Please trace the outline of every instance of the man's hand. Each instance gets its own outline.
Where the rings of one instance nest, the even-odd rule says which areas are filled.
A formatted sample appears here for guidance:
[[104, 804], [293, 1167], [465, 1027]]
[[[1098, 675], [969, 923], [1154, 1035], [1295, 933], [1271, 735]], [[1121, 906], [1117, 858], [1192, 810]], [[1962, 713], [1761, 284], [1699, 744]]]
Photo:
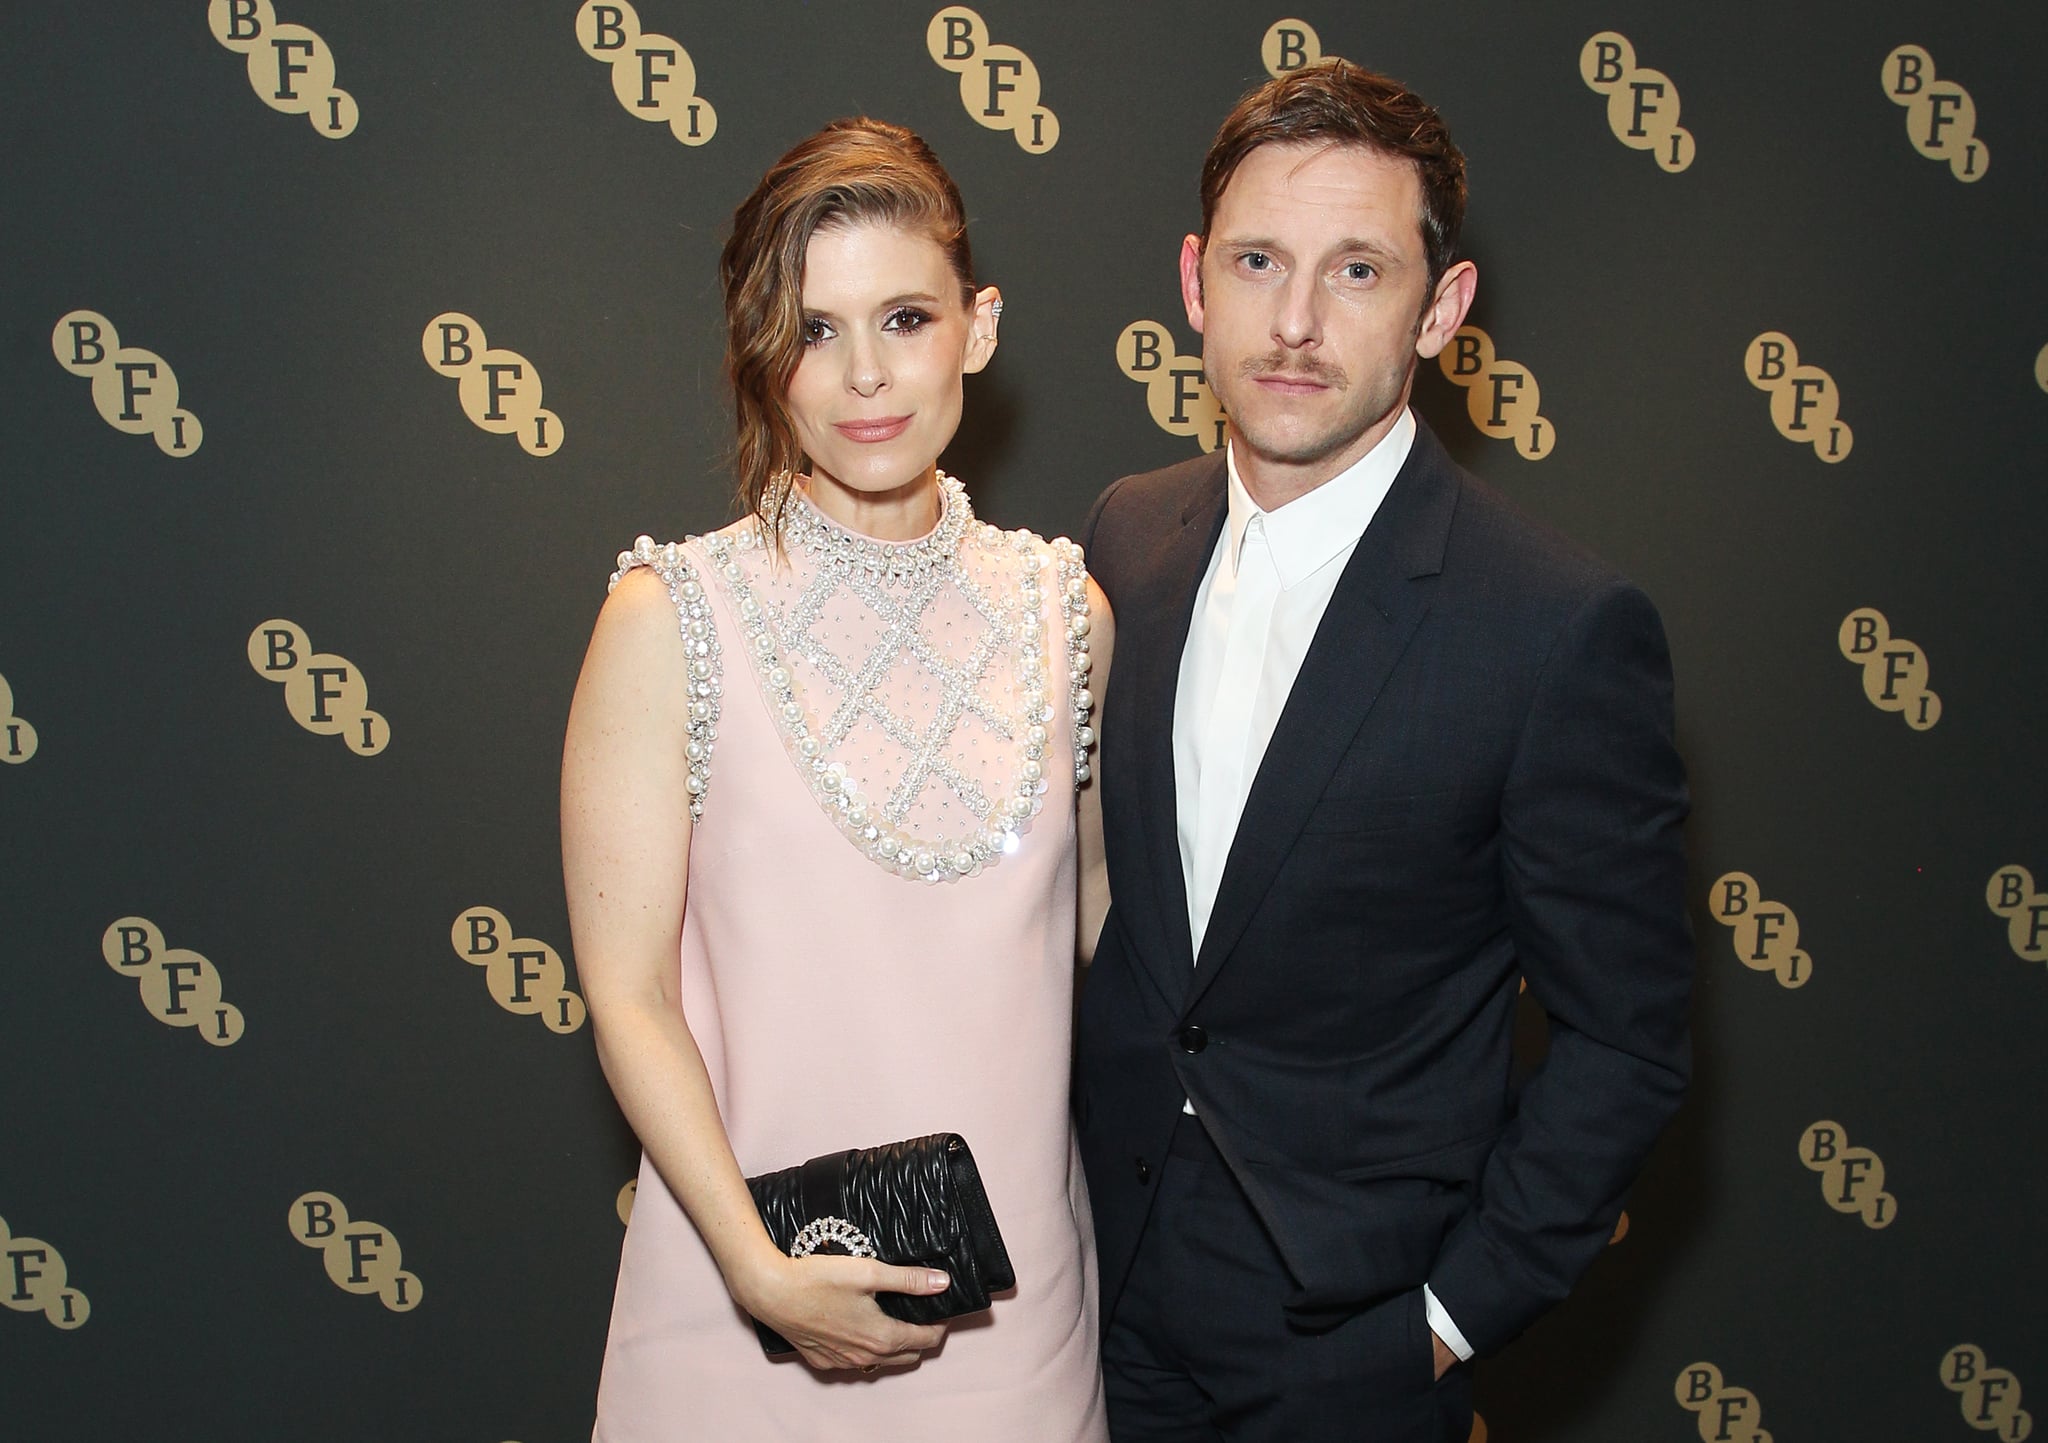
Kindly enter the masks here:
[[1434, 1375], [1439, 1381], [1447, 1370], [1458, 1361], [1457, 1356], [1447, 1344], [1432, 1330], [1431, 1335], [1435, 1364]]

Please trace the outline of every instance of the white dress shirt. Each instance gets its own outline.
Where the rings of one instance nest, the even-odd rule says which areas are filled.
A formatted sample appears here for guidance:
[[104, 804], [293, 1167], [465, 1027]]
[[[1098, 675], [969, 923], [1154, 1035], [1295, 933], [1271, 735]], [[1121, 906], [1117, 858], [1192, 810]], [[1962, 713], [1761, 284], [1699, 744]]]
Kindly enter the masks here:
[[[1173, 726], [1178, 833], [1193, 950], [1199, 954], [1238, 821], [1282, 710], [1346, 564], [1409, 454], [1417, 427], [1407, 409], [1374, 448], [1338, 476], [1271, 512], [1259, 509], [1240, 480], [1233, 449], [1227, 451], [1228, 517], [1197, 593], [1178, 678]], [[1472, 1349], [1426, 1286], [1425, 1299], [1430, 1326], [1461, 1359], [1469, 1359]]]

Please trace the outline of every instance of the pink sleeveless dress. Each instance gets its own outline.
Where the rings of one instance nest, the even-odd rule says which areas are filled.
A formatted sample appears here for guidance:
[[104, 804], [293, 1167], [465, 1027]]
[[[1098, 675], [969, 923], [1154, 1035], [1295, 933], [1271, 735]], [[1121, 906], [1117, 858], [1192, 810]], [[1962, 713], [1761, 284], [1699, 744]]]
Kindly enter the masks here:
[[691, 665], [690, 784], [694, 823], [680, 961], [683, 1004], [742, 1172], [751, 1175], [832, 1151], [951, 1130], [972, 1147], [1018, 1278], [987, 1313], [955, 1321], [941, 1347], [912, 1369], [818, 1374], [797, 1359], [769, 1361], [692, 1224], [644, 1157], [622, 1257], [593, 1433], [598, 1443], [779, 1440], [808, 1443], [1094, 1443], [1107, 1438], [1098, 1366], [1096, 1279], [1089, 1206], [1068, 1112], [1075, 905], [1075, 785], [1088, 760], [1087, 601], [1079, 548], [978, 523], [956, 481], [944, 479], [942, 521], [919, 541], [883, 544], [838, 527], [794, 493], [780, 561], [760, 540], [751, 518], [709, 536], [621, 553], [619, 572], [650, 565], [668, 582]]

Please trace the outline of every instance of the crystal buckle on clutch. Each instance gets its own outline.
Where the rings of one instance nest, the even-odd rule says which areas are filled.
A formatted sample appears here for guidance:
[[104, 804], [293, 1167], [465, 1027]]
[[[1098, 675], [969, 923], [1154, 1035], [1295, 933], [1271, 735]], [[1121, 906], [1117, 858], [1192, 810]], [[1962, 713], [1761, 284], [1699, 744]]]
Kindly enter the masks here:
[[788, 1255], [793, 1258], [804, 1258], [831, 1244], [838, 1244], [848, 1255], [858, 1258], [876, 1258], [878, 1253], [874, 1242], [854, 1224], [842, 1218], [828, 1216], [812, 1220], [801, 1228], [791, 1242]]

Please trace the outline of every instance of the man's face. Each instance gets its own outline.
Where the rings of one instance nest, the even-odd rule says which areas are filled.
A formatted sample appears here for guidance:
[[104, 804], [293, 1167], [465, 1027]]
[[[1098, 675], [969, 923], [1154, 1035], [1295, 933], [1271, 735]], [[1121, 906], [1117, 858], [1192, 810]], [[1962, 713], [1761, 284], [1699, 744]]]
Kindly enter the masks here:
[[1182, 254], [1183, 291], [1191, 324], [1203, 335], [1206, 374], [1248, 456], [1240, 462], [1299, 473], [1310, 487], [1334, 475], [1378, 443], [1405, 402], [1417, 357], [1434, 356], [1461, 322], [1473, 285], [1469, 266], [1456, 267], [1431, 294], [1421, 230], [1421, 187], [1415, 164], [1350, 143], [1261, 145], [1241, 162], [1216, 205], [1206, 246], [1189, 236]]

